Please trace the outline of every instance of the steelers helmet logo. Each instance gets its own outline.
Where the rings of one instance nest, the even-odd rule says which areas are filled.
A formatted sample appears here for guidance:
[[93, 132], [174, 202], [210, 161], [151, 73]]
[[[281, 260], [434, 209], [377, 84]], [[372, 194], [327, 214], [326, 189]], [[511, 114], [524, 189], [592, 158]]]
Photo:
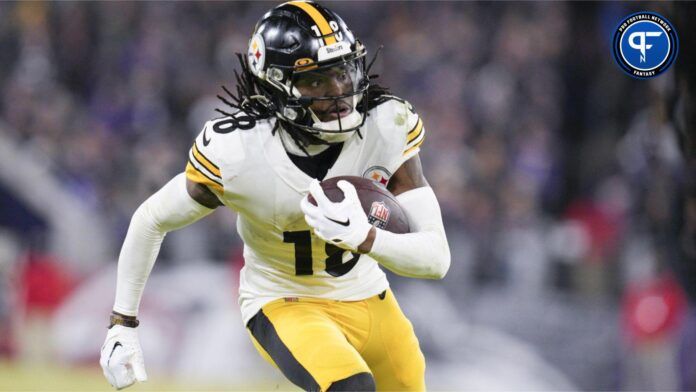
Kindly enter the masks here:
[[254, 75], [258, 76], [263, 69], [265, 62], [266, 53], [265, 52], [265, 46], [264, 41], [261, 35], [255, 34], [250, 41], [247, 55], [249, 67], [251, 71]]

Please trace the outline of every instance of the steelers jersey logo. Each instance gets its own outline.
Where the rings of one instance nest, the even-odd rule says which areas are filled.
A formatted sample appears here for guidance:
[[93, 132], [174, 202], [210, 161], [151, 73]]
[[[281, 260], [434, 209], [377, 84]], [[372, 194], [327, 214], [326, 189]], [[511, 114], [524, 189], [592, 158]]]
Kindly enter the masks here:
[[247, 55], [248, 59], [248, 63], [251, 71], [254, 75], [259, 76], [259, 74], [263, 69], [265, 62], [266, 53], [265, 52], [265, 46], [264, 41], [261, 35], [255, 34], [250, 41]]
[[369, 179], [383, 186], [386, 186], [392, 174], [385, 168], [380, 166], [372, 166], [366, 170], [363, 174], [363, 178]]

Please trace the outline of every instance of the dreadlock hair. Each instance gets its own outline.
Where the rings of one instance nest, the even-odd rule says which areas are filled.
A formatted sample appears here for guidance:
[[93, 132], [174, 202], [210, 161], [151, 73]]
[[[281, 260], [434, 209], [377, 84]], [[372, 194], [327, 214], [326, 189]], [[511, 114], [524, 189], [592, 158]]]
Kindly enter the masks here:
[[274, 116], [276, 109], [274, 105], [259, 88], [254, 76], [251, 72], [247, 63], [241, 53], [235, 53], [241, 65], [241, 71], [235, 70], [234, 75], [236, 82], [236, 93], [233, 93], [223, 85], [222, 88], [229, 98], [218, 94], [217, 98], [221, 100], [225, 105], [237, 110], [235, 113], [230, 113], [222, 109], [217, 108], [214, 110], [226, 116], [233, 116], [240, 112], [244, 113], [255, 120], [260, 120], [267, 119]]
[[[366, 95], [363, 100], [358, 106], [366, 111], [366, 112], [369, 117], [369, 110], [388, 100], [387, 96], [391, 96], [391, 92], [389, 88], [375, 83], [370, 83], [366, 92]], [[379, 74], [370, 74], [371, 69], [384, 46], [380, 45], [377, 49], [372, 59], [366, 69], [366, 74], [369, 80], [374, 80], [379, 78]], [[365, 105], [364, 109], [362, 105]]]
[[[232, 117], [241, 112], [252, 119], [257, 121], [275, 117], [277, 109], [276, 105], [268, 95], [266, 88], [250, 70], [244, 55], [240, 53], [236, 53], [241, 69], [234, 72], [234, 76], [236, 83], [236, 89], [233, 94], [226, 86], [221, 86], [226, 96], [217, 94], [218, 99], [225, 105], [237, 111], [231, 113], [224, 109], [217, 108], [214, 110], [223, 115]], [[305, 154], [310, 156], [305, 147], [311, 144], [331, 144], [316, 136], [304, 131], [288, 122], [278, 118], [272, 130], [273, 135], [282, 126], [295, 143]], [[369, 110], [388, 100], [386, 96], [390, 94], [389, 89], [377, 84], [370, 83], [363, 98], [356, 109], [363, 110], [369, 115]], [[377, 79], [379, 75], [370, 75], [369, 72], [383, 46], [380, 46], [366, 69], [367, 80]], [[358, 135], [362, 137], [358, 129]]]

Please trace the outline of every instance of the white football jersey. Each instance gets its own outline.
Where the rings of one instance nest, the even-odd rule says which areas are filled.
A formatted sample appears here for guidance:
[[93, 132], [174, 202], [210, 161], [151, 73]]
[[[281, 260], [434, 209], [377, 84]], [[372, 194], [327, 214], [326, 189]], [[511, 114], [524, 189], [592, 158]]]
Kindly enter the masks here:
[[[245, 264], [240, 275], [240, 303], [245, 324], [266, 303], [278, 298], [297, 297], [309, 297], [340, 300], [361, 300], [380, 293], [389, 287], [386, 277], [375, 260], [366, 255], [353, 254], [326, 243], [312, 234], [300, 208], [300, 201], [307, 193], [312, 178], [295, 166], [284, 149], [279, 130], [273, 134], [274, 120], [253, 121], [243, 115], [221, 118], [207, 122], [190, 151], [186, 172], [188, 179], [205, 185], [215, 193], [225, 205], [238, 213], [237, 230], [243, 241]], [[394, 97], [373, 108], [360, 130], [362, 138], [355, 133], [344, 145], [335, 163], [328, 171], [325, 178], [348, 175], [370, 178], [386, 185], [391, 175], [407, 160], [418, 153], [425, 134], [422, 122], [409, 103]]]

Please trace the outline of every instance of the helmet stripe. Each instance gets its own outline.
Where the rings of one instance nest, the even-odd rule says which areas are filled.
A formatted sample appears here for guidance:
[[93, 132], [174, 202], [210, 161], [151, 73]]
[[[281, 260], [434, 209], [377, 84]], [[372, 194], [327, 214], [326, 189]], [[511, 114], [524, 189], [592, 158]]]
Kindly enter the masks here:
[[312, 19], [318, 28], [323, 36], [324, 42], [327, 46], [328, 45], [338, 42], [337, 41], [327, 19], [321, 14], [321, 12], [310, 3], [303, 1], [292, 1], [287, 4], [293, 5], [300, 8], [308, 14]]

